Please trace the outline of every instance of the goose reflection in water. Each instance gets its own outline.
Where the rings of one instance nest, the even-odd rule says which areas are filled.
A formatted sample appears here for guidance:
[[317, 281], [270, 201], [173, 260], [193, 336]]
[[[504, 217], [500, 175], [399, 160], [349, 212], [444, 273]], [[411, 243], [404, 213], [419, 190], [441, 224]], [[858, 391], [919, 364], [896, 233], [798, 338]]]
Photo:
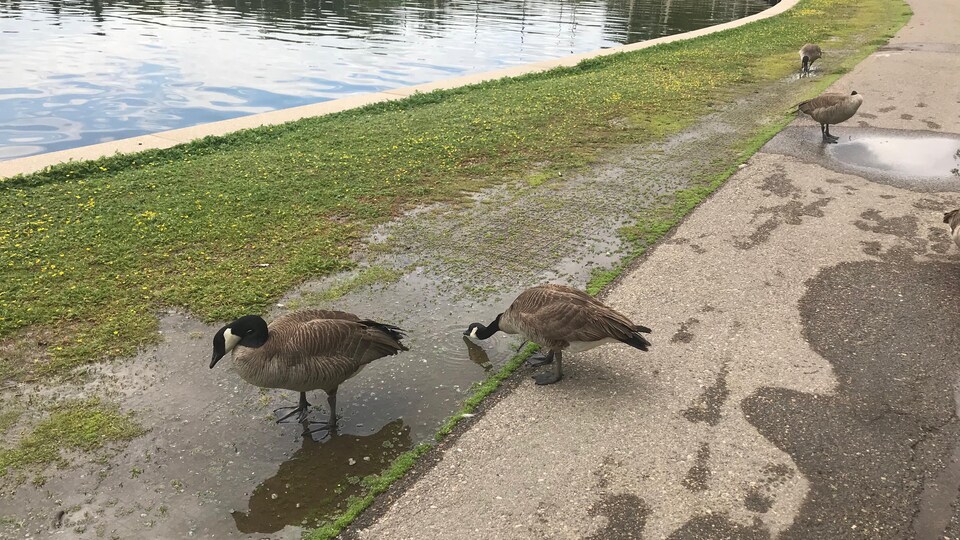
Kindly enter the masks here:
[[316, 441], [309, 436], [304, 437], [301, 448], [280, 466], [276, 474], [259, 484], [250, 496], [248, 510], [244, 512], [236, 511], [232, 513], [237, 529], [243, 533], [274, 533], [289, 525], [300, 526], [314, 526], [327, 515], [339, 509], [342, 502], [360, 490], [359, 478], [382, 472], [400, 454], [413, 446], [409, 427], [404, 424], [402, 419], [395, 419], [370, 436], [337, 435], [323, 442]]

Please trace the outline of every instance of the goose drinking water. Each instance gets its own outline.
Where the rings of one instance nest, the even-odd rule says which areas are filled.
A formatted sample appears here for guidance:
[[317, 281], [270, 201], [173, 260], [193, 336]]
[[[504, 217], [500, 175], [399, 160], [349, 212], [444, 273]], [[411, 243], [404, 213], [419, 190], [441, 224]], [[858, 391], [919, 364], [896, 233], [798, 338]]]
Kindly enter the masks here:
[[509, 334], [518, 334], [548, 350], [545, 363], [553, 363], [553, 371], [533, 377], [538, 385], [554, 384], [562, 378], [562, 351], [581, 352], [608, 343], [621, 342], [646, 352], [651, 345], [641, 334], [652, 332], [649, 328], [632, 323], [627, 317], [600, 302], [585, 292], [564, 285], [548, 284], [530, 288], [521, 293], [507, 309], [486, 326], [480, 323], [471, 323], [464, 334], [481, 340], [489, 338], [499, 330]]

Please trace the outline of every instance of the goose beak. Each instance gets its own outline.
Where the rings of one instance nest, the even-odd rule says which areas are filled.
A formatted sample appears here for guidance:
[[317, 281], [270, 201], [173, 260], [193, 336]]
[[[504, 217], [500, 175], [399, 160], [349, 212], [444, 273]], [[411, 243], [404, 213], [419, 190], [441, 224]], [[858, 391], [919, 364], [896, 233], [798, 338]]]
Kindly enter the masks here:
[[231, 350], [240, 342], [240, 337], [233, 335], [229, 326], [222, 328], [214, 337], [213, 342], [213, 352], [210, 364], [211, 369]]
[[214, 351], [209, 367], [212, 369], [218, 363], [220, 359], [222, 359], [226, 352], [222, 352]]

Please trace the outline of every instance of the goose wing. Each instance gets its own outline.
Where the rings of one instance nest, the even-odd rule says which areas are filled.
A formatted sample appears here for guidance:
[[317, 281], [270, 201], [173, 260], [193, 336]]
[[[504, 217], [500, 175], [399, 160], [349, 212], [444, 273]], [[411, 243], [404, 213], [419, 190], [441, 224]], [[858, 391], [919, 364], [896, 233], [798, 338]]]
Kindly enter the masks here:
[[318, 387], [335, 386], [352, 375], [366, 364], [383, 357], [393, 355], [408, 349], [399, 341], [403, 336], [399, 329], [371, 321], [336, 319], [315, 319], [299, 325], [280, 336], [274, 336], [279, 347], [275, 352], [274, 359], [282, 359], [283, 369], [291, 375]]
[[849, 96], [845, 94], [833, 93], [826, 93], [817, 97], [798, 104], [798, 110], [815, 118], [825, 118], [835, 116], [843, 109]]
[[591, 342], [607, 338], [622, 340], [628, 340], [635, 336], [637, 332], [650, 332], [648, 328], [633, 324], [628, 318], [605, 305], [583, 291], [562, 286], [546, 286], [528, 290], [529, 296], [523, 304], [513, 315], [521, 328], [535, 330], [530, 334], [535, 334], [544, 341], [553, 342], [563, 341], [568, 342], [578, 341]]
[[332, 319], [339, 320], [360, 321], [359, 317], [351, 313], [333, 310], [313, 309], [308, 309], [289, 313], [282, 316], [271, 322], [269, 329], [270, 333], [277, 332], [285, 333], [294, 331], [302, 325], [311, 321], [316, 320]]

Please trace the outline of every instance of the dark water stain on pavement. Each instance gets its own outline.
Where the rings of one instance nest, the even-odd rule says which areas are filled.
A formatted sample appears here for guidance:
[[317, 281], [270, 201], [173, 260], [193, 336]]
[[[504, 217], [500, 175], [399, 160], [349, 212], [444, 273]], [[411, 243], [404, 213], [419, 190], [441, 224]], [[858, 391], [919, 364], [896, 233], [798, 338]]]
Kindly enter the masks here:
[[701, 442], [694, 465], [690, 468], [681, 483], [687, 489], [695, 492], [707, 490], [711, 475], [711, 471], [709, 467], [710, 451], [709, 443]]
[[916, 237], [918, 225], [917, 218], [911, 215], [886, 218], [877, 210], [870, 209], [863, 212], [860, 217], [863, 219], [854, 222], [854, 226], [862, 230], [882, 234], [886, 234], [901, 237]]
[[719, 422], [721, 418], [721, 411], [724, 403], [729, 396], [729, 392], [726, 382], [726, 377], [728, 373], [728, 368], [726, 364], [723, 364], [718, 372], [715, 383], [705, 389], [695, 404], [681, 412], [685, 418], [691, 422], [705, 422], [712, 426], [716, 426]]
[[754, 218], [764, 215], [772, 215], [768, 219], [759, 225], [748, 237], [739, 239], [734, 244], [739, 249], [748, 250], [768, 241], [773, 233], [781, 224], [800, 225], [803, 217], [821, 217], [825, 215], [822, 209], [831, 202], [833, 198], [821, 198], [804, 205], [800, 200], [792, 200], [784, 204], [771, 207], [762, 207], [754, 212]]
[[759, 513], [765, 513], [771, 509], [775, 501], [771, 494], [772, 490], [781, 486], [794, 475], [794, 471], [790, 466], [783, 464], [769, 464], [762, 469], [765, 478], [757, 484], [749, 488], [744, 499], [744, 506], [749, 510]]
[[591, 516], [604, 516], [607, 521], [605, 526], [587, 538], [589, 540], [641, 540], [648, 516], [652, 513], [650, 507], [640, 498], [634, 494], [627, 493], [619, 494], [605, 494], [587, 513]]
[[[839, 384], [834, 395], [816, 395], [778, 388], [763, 388], [743, 400], [742, 407], [749, 422], [763, 435], [791, 457], [811, 486], [798, 516], [780, 538], [913, 538], [917, 517], [925, 504], [949, 509], [957, 497], [957, 485], [937, 493], [925, 493], [927, 484], [940, 475], [960, 436], [954, 402], [954, 390], [959, 370], [957, 352], [960, 341], [960, 283], [957, 264], [914, 261], [912, 249], [897, 249], [880, 254], [880, 261], [845, 262], [824, 270], [807, 282], [807, 291], [799, 303], [804, 335], [812, 349], [831, 363]], [[935, 512], [942, 532], [950, 516]]]
[[770, 538], [769, 532], [759, 519], [755, 519], [753, 523], [749, 526], [740, 525], [732, 521], [724, 514], [714, 513], [696, 516], [688, 521], [679, 529], [669, 536], [668, 540], [766, 540]]
[[686, 321], [681, 323], [680, 327], [671, 338], [671, 343], [688, 343], [692, 341], [695, 335], [690, 330], [694, 326], [700, 322], [698, 318], [691, 318]]

